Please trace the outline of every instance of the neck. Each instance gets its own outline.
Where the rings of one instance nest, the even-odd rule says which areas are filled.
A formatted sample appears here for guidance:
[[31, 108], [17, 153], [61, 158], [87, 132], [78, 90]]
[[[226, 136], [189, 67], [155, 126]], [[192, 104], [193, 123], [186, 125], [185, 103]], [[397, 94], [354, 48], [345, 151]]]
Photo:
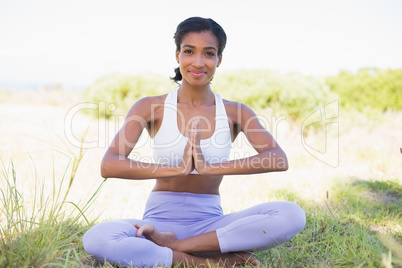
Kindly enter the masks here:
[[178, 91], [178, 99], [181, 103], [182, 102], [190, 103], [195, 106], [199, 104], [206, 104], [212, 102], [210, 101], [214, 102], [214, 95], [209, 85], [210, 84], [197, 87], [191, 86], [186, 83], [183, 83], [180, 87]]

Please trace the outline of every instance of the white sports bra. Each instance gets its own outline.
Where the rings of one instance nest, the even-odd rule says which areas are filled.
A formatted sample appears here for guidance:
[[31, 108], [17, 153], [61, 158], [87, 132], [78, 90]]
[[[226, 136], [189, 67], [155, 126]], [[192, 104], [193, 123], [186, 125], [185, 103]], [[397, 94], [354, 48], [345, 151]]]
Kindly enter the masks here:
[[[181, 163], [183, 157], [184, 149], [187, 143], [188, 138], [180, 133], [177, 123], [177, 94], [178, 88], [168, 93], [164, 103], [164, 107], [163, 118], [161, 126], [154, 138], [152, 144], [154, 158], [155, 162], [164, 165], [177, 165]], [[217, 163], [230, 160], [229, 158], [231, 147], [231, 135], [226, 112], [221, 96], [215, 93], [215, 105], [216, 109], [215, 116], [215, 129], [213, 134], [209, 139], [200, 139], [200, 144], [205, 160], [209, 163]], [[198, 172], [194, 169], [190, 174], [198, 174]]]

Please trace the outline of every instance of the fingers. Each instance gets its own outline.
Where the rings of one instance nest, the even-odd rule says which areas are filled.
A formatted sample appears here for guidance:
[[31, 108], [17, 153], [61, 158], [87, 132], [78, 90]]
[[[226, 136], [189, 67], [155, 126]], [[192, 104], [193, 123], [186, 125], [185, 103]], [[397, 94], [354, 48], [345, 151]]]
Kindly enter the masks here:
[[190, 140], [189, 138], [185, 147], [185, 152], [184, 152], [185, 154], [190, 152], [191, 155], [193, 143], [192, 140], [192, 139], [190, 136]]
[[133, 224], [133, 226], [138, 229], [137, 230], [136, 236], [138, 237], [141, 237], [143, 233], [144, 228], [141, 227], [141, 226], [136, 223]]
[[192, 154], [195, 168], [198, 172], [200, 174], [205, 174], [207, 167], [208, 163], [206, 163], [204, 156], [202, 151], [200, 142], [201, 138], [199, 126], [200, 126], [200, 121], [198, 118], [192, 122], [191, 133], [191, 138], [193, 145], [193, 150]]
[[200, 120], [197, 116], [197, 118], [194, 118], [196, 119], [192, 121], [191, 129], [197, 130], [199, 127]]
[[149, 224], [145, 224], [141, 226], [136, 223], [133, 224], [133, 226], [138, 229], [137, 230], [136, 236], [139, 237], [152, 231], [153, 226]]
[[192, 155], [193, 151], [192, 142], [189, 138], [186, 145], [184, 151], [182, 163], [182, 171], [180, 171], [184, 174], [189, 174], [193, 168], [192, 165]]
[[184, 149], [183, 160], [181, 166], [182, 170], [181, 172], [186, 175], [189, 174], [194, 169], [193, 158], [195, 148], [197, 145], [196, 136], [198, 131], [197, 131], [199, 123], [199, 119], [197, 119], [193, 121], [192, 122], [189, 130], [187, 143]]
[[200, 123], [200, 119], [198, 118], [196, 118], [192, 123], [191, 125], [190, 138], [193, 144], [193, 148], [194, 147], [199, 145], [200, 137], [199, 132], [200, 134], [199, 127]]

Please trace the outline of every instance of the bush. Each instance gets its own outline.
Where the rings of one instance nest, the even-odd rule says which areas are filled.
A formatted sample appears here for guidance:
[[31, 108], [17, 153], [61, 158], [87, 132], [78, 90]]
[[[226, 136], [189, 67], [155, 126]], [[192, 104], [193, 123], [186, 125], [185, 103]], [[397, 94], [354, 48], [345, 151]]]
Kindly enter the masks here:
[[178, 86], [170, 80], [162, 76], [147, 74], [137, 75], [117, 74], [118, 73], [103, 76], [98, 79], [90, 86], [84, 92], [85, 99], [91, 102], [98, 104], [104, 102], [107, 108], [108, 109], [100, 109], [97, 111], [92, 110], [95, 117], [101, 117], [108, 118], [113, 115], [116, 116], [125, 115], [131, 106], [139, 99], [146, 96], [158, 95], [166, 93]]
[[332, 91], [339, 95], [342, 107], [351, 108], [355, 108], [361, 112], [368, 112], [372, 109], [383, 111], [389, 110], [402, 110], [402, 69], [392, 69], [382, 70], [374, 68], [362, 68], [357, 73], [353, 73], [345, 71], [341, 71], [337, 76], [327, 78], [326, 80]]
[[265, 109], [269, 108], [272, 112], [288, 115], [292, 120], [300, 121], [304, 119], [318, 108], [338, 98], [335, 94], [331, 93], [324, 80], [316, 77], [304, 76], [298, 73], [280, 74], [276, 72], [265, 70], [258, 70], [248, 71], [240, 70], [220, 74], [212, 83], [213, 88], [225, 98], [242, 102], [256, 109]]
[[[331, 92], [323, 79], [306, 76], [296, 73], [280, 74], [276, 72], [264, 70], [250, 71], [239, 70], [217, 74], [212, 83], [212, 87], [213, 91], [219, 93], [226, 99], [242, 102], [256, 110], [269, 109], [274, 113], [287, 115], [292, 119], [296, 121], [301, 121], [317, 109], [338, 98], [336, 95]], [[109, 104], [113, 104], [118, 108], [114, 109], [106, 109], [98, 115], [99, 111], [96, 111], [98, 116], [108, 118], [113, 115], [119, 115], [126, 114], [128, 110], [135, 101], [146, 96], [165, 94], [178, 86], [168, 79], [157, 75], [134, 75], [112, 74], [100, 78], [84, 92], [89, 101], [97, 103], [102, 102], [106, 103], [107, 108]]]

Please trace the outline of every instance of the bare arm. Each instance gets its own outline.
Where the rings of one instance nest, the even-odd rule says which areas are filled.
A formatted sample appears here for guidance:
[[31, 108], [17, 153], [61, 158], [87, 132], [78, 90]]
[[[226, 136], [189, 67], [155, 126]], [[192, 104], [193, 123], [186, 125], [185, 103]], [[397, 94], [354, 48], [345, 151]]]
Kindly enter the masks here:
[[195, 124], [192, 126], [193, 130], [192, 140], [193, 144], [193, 156], [196, 169], [200, 174], [207, 175], [225, 175], [248, 174], [252, 174], [279, 171], [284, 171], [288, 169], [288, 161], [285, 153], [269, 132], [262, 126], [255, 113], [250, 108], [243, 104], [239, 104], [240, 114], [234, 118], [234, 124], [239, 124], [241, 130], [258, 154], [245, 158], [228, 161], [214, 164], [210, 164], [205, 161], [199, 145], [199, 133]]
[[[154, 97], [149, 97], [140, 100], [134, 104], [128, 113], [124, 123], [122, 127], [116, 135], [106, 152], [102, 160], [101, 167], [101, 176], [105, 178], [115, 177], [113, 178], [136, 179], [138, 180], [143, 179], [166, 178], [174, 176], [183, 176], [188, 174], [192, 171], [191, 157], [185, 157], [191, 161], [184, 161], [178, 166], [171, 166], [164, 164], [163, 165], [143, 162], [130, 159], [128, 157], [138, 141], [143, 129], [153, 120], [152, 104], [155, 99]], [[185, 149], [185, 155], [191, 155], [192, 149], [190, 141]]]

